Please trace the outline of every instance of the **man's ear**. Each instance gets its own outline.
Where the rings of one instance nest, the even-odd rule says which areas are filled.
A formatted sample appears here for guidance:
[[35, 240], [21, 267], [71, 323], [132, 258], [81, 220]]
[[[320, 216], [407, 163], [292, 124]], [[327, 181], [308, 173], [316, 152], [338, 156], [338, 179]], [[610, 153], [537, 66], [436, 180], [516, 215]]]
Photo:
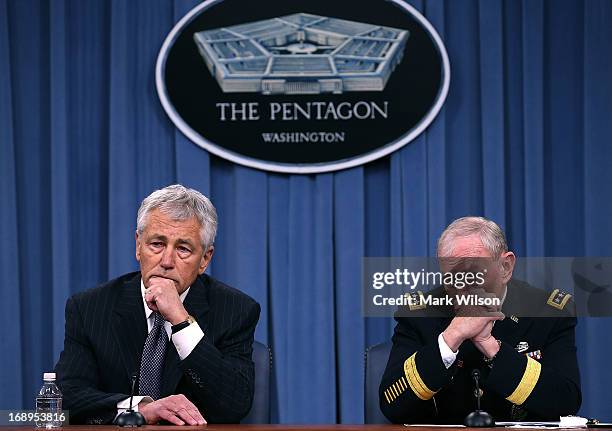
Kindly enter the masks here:
[[214, 248], [213, 246], [209, 246], [207, 250], [203, 255], [201, 259], [200, 265], [198, 269], [198, 274], [203, 274], [210, 262], [214, 253]]
[[136, 253], [135, 251], [137, 261], [140, 262], [140, 240], [139, 235], [137, 230], [135, 233], [135, 239]]
[[502, 255], [501, 263], [502, 265], [502, 277], [504, 285], [511, 279], [515, 265], [516, 257], [513, 252], [507, 252]]

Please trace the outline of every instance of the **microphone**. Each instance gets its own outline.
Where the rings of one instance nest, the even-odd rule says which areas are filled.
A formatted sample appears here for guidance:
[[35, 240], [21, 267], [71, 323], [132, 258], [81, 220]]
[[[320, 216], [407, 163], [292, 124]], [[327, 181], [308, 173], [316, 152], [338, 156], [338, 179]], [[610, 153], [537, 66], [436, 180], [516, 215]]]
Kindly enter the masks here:
[[133, 398], [135, 391], [135, 386], [137, 378], [137, 374], [135, 372], [132, 376], [131, 393], [130, 398], [129, 409], [119, 415], [118, 416], [115, 421], [115, 424], [121, 427], [139, 427], [145, 425], [146, 421], [143, 415], [139, 412], [135, 412], [133, 409]]
[[471, 375], [474, 381], [475, 387], [475, 393], [477, 401], [477, 409], [469, 414], [464, 421], [464, 425], [467, 427], [495, 427], [495, 422], [493, 418], [490, 414], [486, 412], [481, 410], [481, 396], [482, 392], [479, 387], [480, 371], [477, 369], [473, 369]]

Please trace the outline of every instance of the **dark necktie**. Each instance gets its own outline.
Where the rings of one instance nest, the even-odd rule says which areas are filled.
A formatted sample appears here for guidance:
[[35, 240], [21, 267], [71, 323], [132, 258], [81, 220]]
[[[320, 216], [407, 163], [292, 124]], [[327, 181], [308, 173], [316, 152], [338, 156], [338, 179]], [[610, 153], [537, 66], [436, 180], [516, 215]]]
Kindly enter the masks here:
[[149, 395], [155, 400], [159, 399], [161, 390], [161, 381], [166, 349], [168, 342], [168, 337], [164, 327], [164, 320], [159, 312], [153, 311], [154, 320], [154, 324], [146, 339], [141, 360], [139, 384], [139, 395]]

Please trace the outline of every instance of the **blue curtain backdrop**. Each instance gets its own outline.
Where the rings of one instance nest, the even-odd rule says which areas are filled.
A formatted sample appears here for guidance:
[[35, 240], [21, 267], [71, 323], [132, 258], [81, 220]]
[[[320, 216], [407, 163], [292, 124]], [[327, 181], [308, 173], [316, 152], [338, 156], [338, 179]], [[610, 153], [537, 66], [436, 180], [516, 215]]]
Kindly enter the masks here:
[[[448, 48], [452, 69], [451, 88], [445, 107], [427, 132], [392, 156], [365, 166], [336, 173], [306, 176], [271, 174], [238, 166], [210, 155], [179, 134], [163, 112], [154, 89], [154, 63], [162, 41], [175, 22], [198, 2], [190, 0], [0, 0], [0, 342], [0, 408], [31, 408], [44, 371], [51, 370], [62, 347], [65, 300], [71, 294], [136, 268], [133, 240], [137, 205], [152, 190], [178, 181], [212, 196], [221, 220], [212, 274], [254, 296], [263, 307], [256, 338], [274, 348], [274, 418], [281, 422], [363, 422], [363, 349], [391, 337], [391, 319], [363, 319], [360, 304], [360, 259], [365, 256], [433, 254], [435, 240], [446, 224], [460, 215], [482, 214], [502, 224], [515, 251], [522, 256], [612, 256], [612, 0], [527, 0], [412, 0], [439, 31]], [[609, 402], [612, 319], [583, 319], [577, 329], [584, 398], [582, 414], [612, 420]]]

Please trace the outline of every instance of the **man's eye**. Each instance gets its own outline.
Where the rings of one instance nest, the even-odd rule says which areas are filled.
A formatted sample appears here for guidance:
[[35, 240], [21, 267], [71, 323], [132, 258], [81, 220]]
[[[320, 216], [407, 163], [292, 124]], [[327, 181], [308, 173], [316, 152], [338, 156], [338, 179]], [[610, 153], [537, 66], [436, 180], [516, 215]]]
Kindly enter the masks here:
[[178, 246], [178, 251], [182, 253], [190, 253], [191, 251], [191, 250], [185, 247], [181, 246], [179, 248]]
[[163, 246], [163, 243], [161, 242], [152, 242], [149, 244], [153, 247], [158, 248]]

